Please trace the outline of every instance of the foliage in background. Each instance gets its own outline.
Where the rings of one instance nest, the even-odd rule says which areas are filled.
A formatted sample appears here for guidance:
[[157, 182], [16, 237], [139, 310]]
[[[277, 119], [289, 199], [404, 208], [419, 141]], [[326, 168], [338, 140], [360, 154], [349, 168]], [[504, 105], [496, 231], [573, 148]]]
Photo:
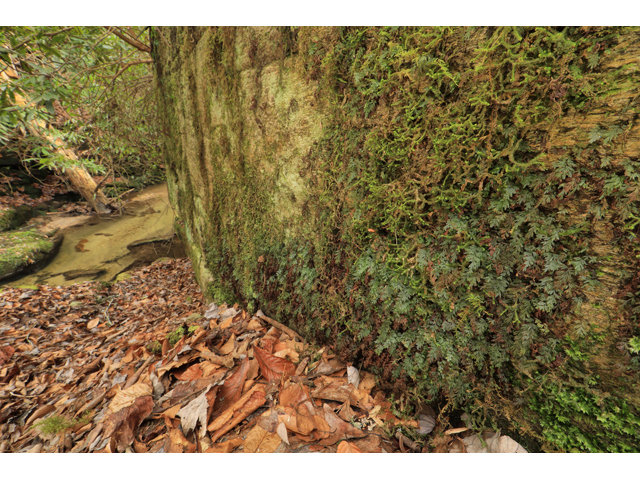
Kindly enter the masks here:
[[[11, 75], [14, 68], [18, 76], [10, 82], [0, 82], [0, 151], [17, 155], [20, 159], [34, 161], [40, 167], [61, 166], [62, 159], [54, 154], [51, 146], [28, 134], [25, 124], [36, 117], [54, 125], [63, 142], [76, 148], [88, 170], [94, 173], [141, 176], [148, 181], [157, 180], [163, 176], [156, 148], [158, 134], [155, 125], [155, 106], [149, 53], [135, 48], [120, 37], [101, 27], [1, 27], [0, 32], [0, 68]], [[148, 34], [147, 30], [130, 28], [127, 37], [144, 42]], [[16, 93], [27, 99], [27, 106], [16, 105]]]

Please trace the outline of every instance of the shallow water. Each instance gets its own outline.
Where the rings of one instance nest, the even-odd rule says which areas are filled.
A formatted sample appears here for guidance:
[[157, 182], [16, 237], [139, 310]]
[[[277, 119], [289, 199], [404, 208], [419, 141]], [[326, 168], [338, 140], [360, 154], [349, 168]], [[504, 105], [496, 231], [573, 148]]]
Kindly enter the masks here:
[[[127, 245], [147, 239], [168, 236], [174, 233], [173, 227], [174, 213], [169, 203], [166, 183], [149, 187], [127, 198], [122, 215], [102, 216], [88, 216], [85, 224], [68, 228], [64, 232], [65, 237], [57, 255], [46, 267], [33, 274], [18, 279], [4, 285], [12, 287], [42, 283], [53, 285], [68, 285], [84, 281], [95, 280], [112, 281], [118, 273], [125, 270], [139, 260], [144, 253], [137, 251], [132, 252], [127, 249]], [[86, 276], [68, 280], [64, 278], [63, 273], [74, 269], [102, 268], [107, 272], [99, 276]], [[157, 246], [157, 257], [167, 256], [166, 247]]]

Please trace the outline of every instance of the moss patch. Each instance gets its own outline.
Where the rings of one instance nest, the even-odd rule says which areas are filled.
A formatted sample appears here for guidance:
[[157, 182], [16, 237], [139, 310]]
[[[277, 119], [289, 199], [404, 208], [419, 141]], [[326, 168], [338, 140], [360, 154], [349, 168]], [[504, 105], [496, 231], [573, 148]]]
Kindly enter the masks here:
[[28, 231], [21, 232], [13, 231], [0, 234], [0, 280], [9, 277], [35, 265], [46, 257], [53, 250], [55, 243], [53, 240], [34, 232]]
[[33, 217], [33, 209], [23, 204], [22, 206], [15, 208], [0, 209], [0, 232], [17, 229]]

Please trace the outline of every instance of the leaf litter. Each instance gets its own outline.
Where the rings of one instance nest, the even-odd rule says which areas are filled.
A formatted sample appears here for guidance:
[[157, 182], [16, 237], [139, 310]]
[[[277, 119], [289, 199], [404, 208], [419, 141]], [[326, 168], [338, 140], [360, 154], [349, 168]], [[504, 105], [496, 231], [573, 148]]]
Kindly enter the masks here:
[[433, 409], [414, 419], [398, 419], [374, 375], [341, 362], [326, 349], [308, 345], [300, 335], [259, 311], [253, 316], [236, 306], [205, 304], [187, 259], [173, 259], [133, 271], [130, 279], [112, 284], [89, 282], [63, 287], [40, 285], [35, 289], [6, 288], [0, 292], [0, 452], [203, 452], [207, 453], [270, 452], [519, 452], [526, 451], [511, 438], [491, 431], [477, 436], [467, 428], [445, 429], [446, 422], [438, 423]]

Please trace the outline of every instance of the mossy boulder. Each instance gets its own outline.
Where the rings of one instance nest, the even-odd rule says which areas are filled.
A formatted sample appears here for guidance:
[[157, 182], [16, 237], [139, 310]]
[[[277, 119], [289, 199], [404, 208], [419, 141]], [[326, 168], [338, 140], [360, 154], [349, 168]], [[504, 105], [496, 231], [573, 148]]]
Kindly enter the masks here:
[[23, 205], [14, 208], [12, 207], [0, 209], [0, 232], [16, 229], [20, 227], [33, 217], [33, 208], [25, 205]]
[[541, 449], [568, 451], [637, 451], [640, 443], [640, 359], [631, 347], [640, 336], [640, 163], [639, 28], [553, 27], [437, 28], [184, 28], [158, 28], [152, 36], [170, 199], [176, 211], [176, 229], [186, 245], [203, 292], [217, 302], [250, 304], [315, 340], [331, 344], [340, 355], [377, 372], [403, 400], [425, 401], [467, 410], [478, 424], [496, 421], [522, 434]]
[[37, 270], [42, 267], [55, 256], [64, 238], [60, 235], [53, 238], [49, 238], [43, 235], [30, 231], [10, 231], [0, 233], [0, 282], [15, 276], [32, 272]]

